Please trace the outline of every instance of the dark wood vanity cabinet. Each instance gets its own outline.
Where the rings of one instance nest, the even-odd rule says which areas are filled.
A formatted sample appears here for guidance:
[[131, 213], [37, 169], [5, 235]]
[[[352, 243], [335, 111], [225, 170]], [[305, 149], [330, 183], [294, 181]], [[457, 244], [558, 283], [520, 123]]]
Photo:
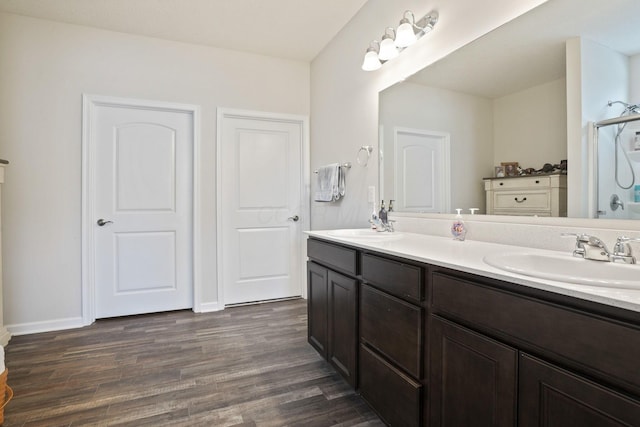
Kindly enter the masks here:
[[432, 276], [430, 379], [430, 425], [549, 426], [640, 426], [640, 403], [638, 391], [640, 384], [640, 326], [624, 319], [611, 318], [582, 308], [581, 303], [568, 297], [544, 299], [518, 292], [517, 285], [493, 282], [487, 279], [460, 278], [437, 271]]
[[424, 267], [364, 252], [361, 257], [362, 279], [360, 295], [360, 362], [359, 366], [360, 378], [360, 392], [385, 422], [393, 426], [420, 426], [423, 417], [424, 359], [425, 310], [423, 306], [424, 288]]
[[357, 387], [357, 320], [358, 282], [356, 278], [333, 270], [338, 269], [355, 275], [356, 271], [355, 250], [310, 240], [308, 247], [309, 258], [316, 261], [308, 261], [307, 266], [308, 296], [308, 341], [353, 387]]
[[599, 426], [640, 426], [640, 313], [630, 311], [450, 269], [421, 263], [310, 238], [308, 273], [309, 341], [358, 391], [387, 424], [394, 426]]

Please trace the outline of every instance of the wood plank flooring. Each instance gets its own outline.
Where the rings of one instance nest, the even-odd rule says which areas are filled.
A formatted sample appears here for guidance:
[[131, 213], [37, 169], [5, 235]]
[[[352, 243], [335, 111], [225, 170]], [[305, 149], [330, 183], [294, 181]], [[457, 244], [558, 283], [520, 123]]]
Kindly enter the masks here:
[[183, 311], [101, 320], [86, 328], [64, 331], [13, 337], [6, 349], [6, 363], [9, 370], [8, 382], [14, 389], [15, 397], [5, 409], [5, 426], [257, 426], [383, 426], [381, 422], [366, 404], [308, 344], [306, 336], [307, 320], [305, 299], [231, 308], [216, 313], [200, 314]]

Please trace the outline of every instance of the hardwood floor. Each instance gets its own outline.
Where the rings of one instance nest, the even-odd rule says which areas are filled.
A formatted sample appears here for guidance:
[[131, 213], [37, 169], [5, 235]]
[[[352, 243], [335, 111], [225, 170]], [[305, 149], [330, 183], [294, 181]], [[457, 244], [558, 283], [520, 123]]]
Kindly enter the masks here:
[[200, 314], [184, 311], [101, 320], [89, 327], [73, 330], [13, 337], [6, 349], [6, 363], [9, 370], [8, 382], [14, 389], [15, 397], [5, 409], [5, 426], [236, 426], [383, 426], [381, 422], [364, 402], [312, 348], [306, 341], [306, 300], [289, 301], [231, 308], [216, 313]]

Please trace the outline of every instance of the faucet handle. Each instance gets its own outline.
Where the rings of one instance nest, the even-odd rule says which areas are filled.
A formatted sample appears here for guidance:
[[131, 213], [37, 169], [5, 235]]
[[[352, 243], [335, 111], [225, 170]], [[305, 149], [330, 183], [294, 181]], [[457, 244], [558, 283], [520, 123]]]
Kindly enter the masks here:
[[621, 236], [617, 238], [616, 243], [614, 247], [614, 255], [631, 255], [631, 248], [628, 242], [640, 242], [640, 238], [629, 237], [625, 236]]
[[614, 246], [613, 257], [613, 261], [619, 260], [631, 264], [635, 264], [636, 260], [632, 253], [632, 249], [628, 242], [640, 242], [640, 238], [635, 238], [624, 236], [618, 237]]
[[633, 237], [621, 236], [617, 238], [618, 243], [619, 242], [640, 242], [640, 238], [636, 237]]

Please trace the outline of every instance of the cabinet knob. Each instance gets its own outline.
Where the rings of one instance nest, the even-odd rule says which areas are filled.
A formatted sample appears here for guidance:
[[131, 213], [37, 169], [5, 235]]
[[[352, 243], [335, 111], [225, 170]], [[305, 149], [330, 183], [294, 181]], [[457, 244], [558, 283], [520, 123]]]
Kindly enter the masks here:
[[528, 199], [525, 197], [524, 197], [520, 200], [518, 200], [518, 197], [515, 197], [514, 200], [518, 203], [522, 203]]

